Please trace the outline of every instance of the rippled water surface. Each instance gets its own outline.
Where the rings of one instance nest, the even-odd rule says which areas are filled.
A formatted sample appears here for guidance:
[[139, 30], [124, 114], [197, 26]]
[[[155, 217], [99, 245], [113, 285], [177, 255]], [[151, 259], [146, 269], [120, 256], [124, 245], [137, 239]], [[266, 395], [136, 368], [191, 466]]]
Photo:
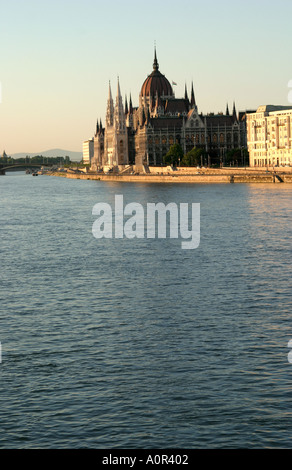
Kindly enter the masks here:
[[[0, 337], [3, 361], [0, 365], [0, 448], [241, 448], [292, 447], [292, 365], [288, 361], [288, 342], [292, 337], [291, 289], [292, 185], [192, 185], [120, 184], [18, 174], [0, 176], [1, 223], [0, 228], [1, 244]], [[201, 204], [201, 243], [197, 250], [182, 250], [180, 241], [174, 239], [96, 240], [92, 235], [92, 207], [98, 202], [113, 203], [115, 194], [123, 194], [125, 202], [193, 202]]]

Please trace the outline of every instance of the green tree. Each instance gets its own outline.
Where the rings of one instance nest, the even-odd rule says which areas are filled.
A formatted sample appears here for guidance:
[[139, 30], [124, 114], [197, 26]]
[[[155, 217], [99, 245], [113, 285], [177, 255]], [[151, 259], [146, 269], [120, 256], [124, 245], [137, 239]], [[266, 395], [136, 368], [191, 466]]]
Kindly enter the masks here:
[[195, 147], [191, 150], [185, 155], [184, 156], [182, 160], [182, 165], [185, 166], [196, 166], [201, 164], [201, 158], [204, 154], [205, 153], [203, 148], [197, 148]]
[[177, 143], [173, 145], [172, 145], [169, 150], [167, 154], [164, 157], [164, 164], [171, 165], [177, 165], [183, 158], [183, 152], [182, 148], [179, 143], [178, 145]]

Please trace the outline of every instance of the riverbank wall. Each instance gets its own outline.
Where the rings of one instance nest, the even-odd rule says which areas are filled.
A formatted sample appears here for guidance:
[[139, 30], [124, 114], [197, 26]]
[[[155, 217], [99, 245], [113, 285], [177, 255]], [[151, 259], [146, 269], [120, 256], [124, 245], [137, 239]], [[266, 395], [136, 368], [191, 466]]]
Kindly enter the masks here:
[[64, 177], [71, 179], [90, 180], [113, 182], [152, 183], [196, 183], [205, 184], [252, 183], [288, 183], [292, 184], [292, 171], [282, 172], [267, 172], [241, 169], [237, 171], [226, 169], [209, 170], [207, 169], [203, 172], [197, 172], [196, 174], [186, 171], [174, 171], [170, 172], [162, 171], [158, 173], [153, 172], [136, 174], [113, 174], [73, 172], [51, 172], [50, 175]]

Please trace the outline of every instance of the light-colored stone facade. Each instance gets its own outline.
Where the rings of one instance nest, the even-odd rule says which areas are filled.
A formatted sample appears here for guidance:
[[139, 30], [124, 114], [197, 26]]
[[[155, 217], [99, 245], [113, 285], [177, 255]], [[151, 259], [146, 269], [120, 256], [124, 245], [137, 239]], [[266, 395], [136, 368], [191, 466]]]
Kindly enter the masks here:
[[94, 154], [94, 140], [92, 139], [88, 140], [83, 142], [83, 163], [86, 165], [91, 164]]
[[255, 113], [247, 114], [247, 136], [248, 148], [250, 159], [250, 166], [266, 167], [283, 166], [292, 166], [292, 106], [280, 106], [266, 105], [259, 107]]

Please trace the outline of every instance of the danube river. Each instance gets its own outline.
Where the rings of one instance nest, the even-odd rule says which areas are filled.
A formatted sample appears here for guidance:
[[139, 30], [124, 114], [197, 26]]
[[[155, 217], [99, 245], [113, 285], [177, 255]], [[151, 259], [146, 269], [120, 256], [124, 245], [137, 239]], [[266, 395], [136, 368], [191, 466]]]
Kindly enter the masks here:
[[[0, 338], [2, 350], [0, 369], [1, 384], [0, 448], [194, 449], [211, 448], [292, 448], [292, 365], [288, 360], [288, 342], [292, 339], [291, 254], [292, 228], [292, 185], [270, 184], [252, 185], [122, 184], [10, 173], [0, 177], [1, 223], [1, 321]], [[143, 204], [154, 202], [199, 203], [201, 207], [201, 240], [198, 249], [182, 251], [180, 239], [97, 239], [92, 236], [93, 206], [100, 202], [112, 203], [116, 195], [123, 195], [125, 203], [135, 202]]]

